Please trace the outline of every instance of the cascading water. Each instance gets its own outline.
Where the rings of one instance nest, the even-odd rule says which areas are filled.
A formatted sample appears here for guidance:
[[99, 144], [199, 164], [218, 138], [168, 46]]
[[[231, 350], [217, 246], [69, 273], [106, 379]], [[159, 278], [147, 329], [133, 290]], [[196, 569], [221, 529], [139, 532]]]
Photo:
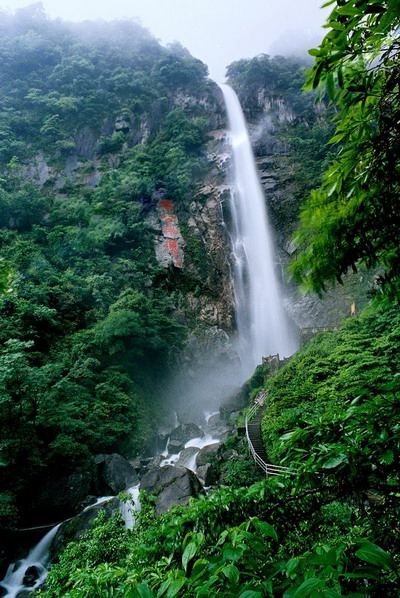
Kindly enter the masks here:
[[234, 263], [233, 283], [234, 287], [236, 319], [237, 323], [239, 344], [238, 350], [245, 378], [251, 375], [257, 364], [261, 363], [262, 357], [279, 353], [280, 357], [287, 357], [293, 354], [297, 347], [295, 338], [291, 331], [282, 301], [282, 297], [274, 267], [272, 235], [270, 229], [266, 210], [264, 194], [259, 179], [244, 117], [239, 101], [234, 91], [228, 85], [222, 85], [222, 89], [228, 115], [230, 130], [229, 134], [233, 157], [233, 184], [231, 194], [231, 213], [232, 227], [231, 234]]
[[[4, 589], [6, 593], [1, 595], [7, 598], [14, 598], [22, 591], [32, 591], [40, 586], [46, 578], [48, 571], [50, 547], [59, 527], [59, 524], [51, 529], [31, 551], [26, 558], [15, 564], [10, 565], [5, 577], [0, 583], [0, 589]], [[34, 583], [30, 586], [25, 586], [25, 576], [32, 568], [36, 571], [37, 577]]]

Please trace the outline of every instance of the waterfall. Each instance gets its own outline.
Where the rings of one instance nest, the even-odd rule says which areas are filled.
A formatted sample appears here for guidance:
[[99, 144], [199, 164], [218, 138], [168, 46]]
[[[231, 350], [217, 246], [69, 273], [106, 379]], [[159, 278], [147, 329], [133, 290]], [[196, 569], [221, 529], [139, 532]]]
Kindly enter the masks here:
[[226, 106], [230, 129], [229, 134], [233, 158], [231, 200], [230, 204], [231, 224], [231, 238], [234, 264], [233, 281], [236, 318], [238, 333], [238, 350], [242, 365], [244, 377], [249, 377], [263, 357], [279, 353], [280, 357], [288, 357], [297, 349], [296, 340], [291, 332], [275, 270], [272, 235], [268, 220], [263, 190], [258, 175], [244, 116], [238, 99], [234, 91], [227, 85], [221, 86]]
[[[29, 553], [27, 557], [17, 563], [10, 564], [5, 577], [0, 583], [0, 590], [4, 589], [6, 593], [1, 595], [5, 598], [14, 598], [18, 596], [20, 592], [27, 591], [32, 591], [40, 586], [44, 581], [48, 573], [49, 557], [49, 553], [51, 545], [60, 525], [57, 525], [51, 529]], [[34, 574], [34, 578], [31, 585], [26, 585], [25, 580], [28, 573]]]

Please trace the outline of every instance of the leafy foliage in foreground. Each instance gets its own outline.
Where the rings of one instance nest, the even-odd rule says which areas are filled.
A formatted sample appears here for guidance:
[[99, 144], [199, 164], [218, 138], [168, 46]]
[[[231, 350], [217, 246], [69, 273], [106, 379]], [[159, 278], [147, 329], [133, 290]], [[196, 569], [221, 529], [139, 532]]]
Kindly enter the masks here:
[[400, 10], [398, 0], [329, 1], [333, 8], [326, 26], [329, 30], [319, 48], [309, 51], [315, 58], [315, 64], [309, 75], [308, 88], [323, 87], [339, 110], [335, 118], [336, 130], [330, 143], [342, 146], [338, 156], [326, 173], [321, 188], [312, 192], [302, 212], [301, 225], [294, 239], [300, 251], [292, 267], [292, 271], [297, 280], [320, 293], [325, 290], [326, 282], [340, 281], [349, 268], [356, 269], [359, 262], [369, 268], [378, 264], [384, 267], [382, 282], [396, 284], [400, 270], [399, 247], [399, 214], [398, 205], [400, 193], [399, 167], [400, 139], [398, 125], [400, 111], [399, 92], [399, 78], [400, 68], [398, 30], [400, 22]]
[[[399, 429], [395, 399], [398, 394], [397, 378], [391, 376], [393, 356], [398, 352], [399, 339], [395, 307], [385, 304], [348, 323], [342, 331], [321, 336], [267, 382], [271, 402], [263, 428], [276, 440], [267, 444], [287, 457], [284, 462], [297, 470], [293, 475], [261, 481], [244, 488], [224, 488], [155, 519], [150, 501], [144, 497], [139, 523], [131, 532], [123, 531], [118, 520], [100, 519], [84, 540], [69, 545], [51, 570], [44, 598], [53, 598], [61, 594], [67, 598], [96, 596], [141, 597], [168, 596], [197, 597], [218, 594], [227, 598], [298, 597], [323, 598], [397, 596], [399, 588], [396, 519], [398, 496], [398, 474], [394, 467], [399, 441]], [[335, 371], [339, 354], [344, 373], [339, 384], [317, 372]], [[293, 396], [297, 387], [299, 393], [316, 397], [325, 408], [308, 409], [310, 403]], [[376, 351], [382, 356], [381, 377], [374, 368], [370, 353]], [[276, 429], [283, 427], [286, 434], [279, 440]], [[347, 372], [349, 383], [340, 393]], [[351, 339], [355, 342], [355, 349], [350, 351]], [[293, 429], [292, 414], [298, 427]], [[359, 399], [351, 401], [354, 392]]]

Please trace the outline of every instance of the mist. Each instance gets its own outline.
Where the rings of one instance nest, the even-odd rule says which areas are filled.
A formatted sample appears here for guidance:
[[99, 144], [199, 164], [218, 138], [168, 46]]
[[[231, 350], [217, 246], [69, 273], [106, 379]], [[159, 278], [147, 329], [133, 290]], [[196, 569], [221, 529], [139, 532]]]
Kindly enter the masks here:
[[[192, 54], [208, 65], [211, 77], [220, 83], [224, 81], [226, 65], [241, 58], [249, 58], [262, 53], [278, 54], [305, 53], [309, 47], [315, 46], [323, 35], [322, 27], [328, 9], [320, 9], [321, 0], [304, 0], [299, 11], [299, 0], [193, 0], [189, 3], [185, 0], [115, 0], [111, 2], [88, 0], [84, 3], [79, 0], [44, 0], [42, 4], [49, 17], [77, 21], [102, 19], [107, 20], [126, 18], [136, 19], [164, 44], [178, 41], [190, 50]], [[4, 8], [12, 11], [30, 4], [27, 0], [8, 0]]]

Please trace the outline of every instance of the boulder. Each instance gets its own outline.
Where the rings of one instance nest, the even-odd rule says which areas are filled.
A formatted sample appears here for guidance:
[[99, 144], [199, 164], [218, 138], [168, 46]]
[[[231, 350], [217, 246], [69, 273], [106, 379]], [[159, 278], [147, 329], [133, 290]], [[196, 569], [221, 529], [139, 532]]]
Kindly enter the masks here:
[[140, 489], [152, 494], [156, 494], [155, 513], [162, 514], [169, 510], [172, 506], [180, 504], [187, 505], [191, 497], [195, 497], [204, 492], [202, 485], [194, 473], [185, 467], [177, 466], [167, 466], [149, 471], [143, 478], [141, 482]]
[[77, 511], [79, 512], [96, 503], [97, 501], [97, 497], [93, 495], [87, 495], [77, 506]]
[[207, 427], [212, 428], [217, 428], [221, 427], [225, 428], [226, 426], [226, 422], [222, 419], [220, 413], [213, 414], [215, 415], [210, 416], [207, 422]]
[[171, 455], [179, 453], [184, 447], [184, 443], [179, 440], [171, 440], [168, 445], [168, 453]]
[[170, 449], [171, 441], [180, 441], [183, 445], [187, 442], [193, 438], [201, 438], [204, 436], [204, 432], [197, 425], [193, 423], [186, 423], [180, 425], [173, 430], [170, 436], [170, 440], [169, 447]]
[[197, 467], [203, 466], [210, 462], [211, 458], [216, 456], [220, 447], [222, 443], [214, 443], [204, 447], [199, 452], [197, 456], [196, 461]]
[[214, 484], [218, 481], [218, 476], [216, 471], [214, 467], [209, 463], [205, 464], [207, 465], [203, 465], [197, 468], [197, 475], [200, 480], [205, 487], [210, 486]]
[[246, 383], [240, 390], [228, 397], [220, 407], [220, 411], [221, 415], [227, 419], [229, 419], [229, 415], [233, 412], [241, 410], [248, 406], [248, 389]]
[[68, 542], [78, 540], [81, 535], [88, 529], [89, 529], [93, 520], [98, 516], [100, 512], [105, 512], [110, 517], [120, 510], [120, 501], [116, 498], [112, 498], [107, 501], [87, 508], [78, 515], [67, 521], [61, 524], [53, 540], [51, 548], [51, 552], [53, 556], [59, 552]]
[[117, 454], [103, 454], [95, 456], [95, 461], [97, 468], [95, 486], [97, 496], [104, 496], [116, 494], [134, 485], [138, 484], [138, 476], [133, 466], [123, 457]]
[[[192, 464], [194, 458], [200, 450], [196, 447], [189, 447], [183, 450], [182, 450], [180, 455], [176, 463], [177, 466], [181, 466], [186, 467], [190, 469], [192, 469], [193, 468], [188, 466]], [[195, 460], [193, 466], [194, 467], [195, 465]]]
[[38, 569], [35, 565], [30, 565], [26, 570], [23, 579], [23, 585], [30, 587], [32, 587], [40, 576], [40, 573]]

